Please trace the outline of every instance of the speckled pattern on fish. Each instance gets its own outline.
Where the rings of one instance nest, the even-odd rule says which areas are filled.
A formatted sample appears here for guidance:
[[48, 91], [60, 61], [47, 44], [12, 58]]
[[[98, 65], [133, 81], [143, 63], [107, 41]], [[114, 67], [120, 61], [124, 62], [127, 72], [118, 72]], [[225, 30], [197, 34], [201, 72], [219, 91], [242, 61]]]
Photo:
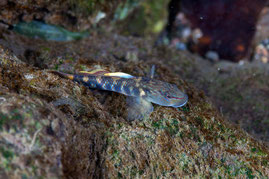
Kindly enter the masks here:
[[[150, 78], [144, 77], [136, 77], [122, 72], [110, 73], [106, 71], [102, 70], [96, 70], [92, 72], [87, 72], [83, 71], [77, 74], [68, 74], [60, 72], [54, 71], [52, 72], [62, 77], [73, 80], [91, 88], [95, 88], [97, 89], [111, 91], [120, 93], [130, 97], [136, 98], [136, 100], [130, 100], [133, 102], [141, 104], [144, 104], [144, 101], [157, 104], [163, 106], [179, 107], [183, 106], [187, 103], [188, 99], [187, 95], [178, 89], [176, 85]], [[150, 113], [153, 109], [149, 109], [146, 113]], [[143, 102], [140, 101], [143, 100]]]

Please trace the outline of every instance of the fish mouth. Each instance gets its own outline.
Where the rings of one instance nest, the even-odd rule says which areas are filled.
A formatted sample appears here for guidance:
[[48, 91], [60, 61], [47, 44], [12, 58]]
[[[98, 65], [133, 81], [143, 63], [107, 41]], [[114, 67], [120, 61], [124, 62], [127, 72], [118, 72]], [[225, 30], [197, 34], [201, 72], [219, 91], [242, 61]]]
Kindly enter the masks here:
[[175, 108], [184, 106], [188, 101], [188, 97], [187, 94], [184, 94], [183, 100], [178, 103], [172, 105], [172, 107], [176, 107]]

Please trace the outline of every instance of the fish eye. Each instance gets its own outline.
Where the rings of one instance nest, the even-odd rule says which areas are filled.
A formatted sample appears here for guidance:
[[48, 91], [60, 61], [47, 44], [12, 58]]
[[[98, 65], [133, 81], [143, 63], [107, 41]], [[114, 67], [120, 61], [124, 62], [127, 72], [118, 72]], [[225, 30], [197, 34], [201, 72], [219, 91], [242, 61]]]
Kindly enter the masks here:
[[161, 94], [167, 98], [175, 98], [167, 93], [169, 92], [166, 92], [160, 91]]
[[173, 97], [167, 94], [166, 93], [166, 97], [169, 98], [173, 98]]

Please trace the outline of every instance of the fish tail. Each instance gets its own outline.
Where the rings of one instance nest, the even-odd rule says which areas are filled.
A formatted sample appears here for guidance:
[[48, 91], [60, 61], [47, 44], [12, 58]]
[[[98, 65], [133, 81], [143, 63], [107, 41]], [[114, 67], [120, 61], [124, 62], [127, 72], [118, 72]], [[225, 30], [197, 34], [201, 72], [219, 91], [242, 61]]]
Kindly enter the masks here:
[[70, 79], [70, 80], [74, 80], [75, 75], [74, 77], [74, 75], [61, 72], [57, 71], [48, 71], [59, 76], [63, 78]]

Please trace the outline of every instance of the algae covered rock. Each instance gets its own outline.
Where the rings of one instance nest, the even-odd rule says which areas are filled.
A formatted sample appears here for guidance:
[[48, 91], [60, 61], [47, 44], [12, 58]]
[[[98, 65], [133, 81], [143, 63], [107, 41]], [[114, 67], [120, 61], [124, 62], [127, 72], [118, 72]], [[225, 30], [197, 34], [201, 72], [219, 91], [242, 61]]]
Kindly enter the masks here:
[[[148, 119], [141, 121], [127, 122], [124, 115], [125, 107], [125, 96], [110, 92], [94, 90], [90, 90], [81, 85], [59, 77], [45, 70], [37, 69], [22, 62], [10, 52], [0, 49], [0, 77], [1, 91], [0, 95], [1, 129], [1, 175], [4, 177], [8, 176], [51, 177], [97, 178], [101, 177], [114, 178], [121, 178], [192, 177], [224, 177], [261, 178], [269, 175], [269, 152], [267, 148], [238, 128], [227, 124], [204, 94], [181, 79], [179, 75], [168, 72], [167, 66], [157, 62], [157, 78], [169, 82], [174, 83], [185, 90], [190, 98], [186, 107], [178, 109], [155, 105], [155, 109]], [[152, 63], [148, 62], [108, 62], [76, 61], [75, 69], [79, 69], [83, 64], [87, 64], [87, 68], [94, 68], [96, 64], [111, 71], [122, 71], [139, 76], [144, 76]], [[65, 60], [59, 67], [73, 66], [73, 61]], [[111, 53], [116, 49], [109, 43]]]
[[[53, 33], [58, 30], [55, 26], [48, 26], [48, 24], [57, 24], [73, 32], [98, 26], [96, 20], [98, 13], [105, 17], [97, 22], [115, 23], [115, 27], [104, 26], [79, 41], [60, 42], [48, 41], [24, 37], [8, 29], [1, 31], [0, 46], [0, 178], [185, 178], [265, 178], [269, 176], [269, 151], [267, 147], [247, 134], [238, 127], [230, 125], [203, 92], [193, 87], [190, 83], [210, 86], [207, 91], [219, 94], [231, 94], [229, 83], [223, 83], [228, 89], [216, 84], [216, 89], [211, 85], [212, 78], [208, 63], [202, 60], [199, 61], [187, 52], [180, 52], [164, 47], [155, 47], [153, 40], [130, 36], [126, 37], [117, 34], [118, 30], [122, 29], [135, 34], [147, 34], [153, 31], [157, 33], [163, 25], [163, 21], [157, 20], [164, 17], [164, 10], [157, 1], [108, 1], [55, 1], [39, 0], [35, 2], [29, 1], [9, 1], [3, 4], [3, 9], [0, 13], [1, 20], [7, 24], [16, 24], [20, 21], [30, 22], [37, 19], [47, 24], [36, 24], [38, 28], [44, 25], [47, 30], [51, 28]], [[179, 109], [154, 105], [154, 110], [149, 117], [141, 121], [126, 122], [126, 96], [112, 92], [89, 89], [82, 85], [69, 80], [63, 79], [49, 72], [51, 70], [56, 70], [73, 73], [80, 71], [88, 71], [98, 68], [113, 72], [121, 71], [136, 76], [145, 76], [152, 65], [156, 65], [156, 79], [175, 84], [189, 96], [189, 103], [184, 107]], [[115, 21], [109, 22], [118, 13], [123, 15], [122, 28]], [[163, 13], [151, 13], [152, 8]], [[140, 21], [140, 25], [133, 23], [132, 19]], [[31, 33], [31, 26], [29, 36], [36, 36], [37, 32]], [[167, 4], [169, 0], [161, 0], [163, 5]], [[56, 39], [52, 33], [48, 38]], [[134, 31], [128, 31], [126, 24]], [[232, 109], [234, 103], [227, 103]], [[40, 35], [48, 33], [44, 30]], [[30, 28], [31, 23], [25, 25]], [[153, 23], [151, 16], [155, 19]]]
[[59, 115], [59, 111], [40, 99], [36, 99], [32, 97], [18, 94], [10, 91], [1, 84], [0, 87], [1, 90], [0, 95], [0, 142], [0, 178], [31, 178], [42, 177], [49, 178], [51, 177], [58, 178], [63, 176], [61, 158], [62, 154], [61, 149], [61, 140], [63, 140], [64, 126], [62, 121], [63, 117]]

